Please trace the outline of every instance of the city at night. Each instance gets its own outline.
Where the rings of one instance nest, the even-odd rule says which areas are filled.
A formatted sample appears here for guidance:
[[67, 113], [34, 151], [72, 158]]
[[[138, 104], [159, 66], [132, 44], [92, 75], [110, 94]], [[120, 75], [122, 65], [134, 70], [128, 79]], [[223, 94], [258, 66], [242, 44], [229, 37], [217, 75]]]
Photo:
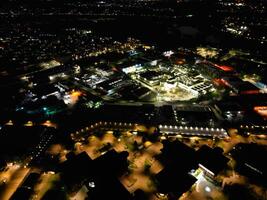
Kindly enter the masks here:
[[267, 0], [2, 0], [0, 4], [0, 87], [1, 91], [0, 112], [0, 200], [222, 200], [267, 200], [267, 4]]

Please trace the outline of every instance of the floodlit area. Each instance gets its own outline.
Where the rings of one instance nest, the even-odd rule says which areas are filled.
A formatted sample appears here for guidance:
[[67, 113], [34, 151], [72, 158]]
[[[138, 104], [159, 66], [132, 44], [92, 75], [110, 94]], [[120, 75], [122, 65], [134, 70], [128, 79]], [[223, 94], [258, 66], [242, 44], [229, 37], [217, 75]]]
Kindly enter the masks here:
[[197, 179], [196, 183], [195, 183], [189, 191], [183, 194], [181, 198], [178, 199], [181, 200], [188, 200], [186, 199], [195, 200], [199, 200], [214, 199], [227, 200], [228, 198], [223, 194], [222, 189], [221, 187], [217, 186], [216, 185], [214, 181], [205, 177], [204, 173], [201, 169], [197, 169], [195, 173], [195, 176]]
[[189, 92], [184, 89], [180, 88], [175, 88], [175, 89], [168, 91], [160, 93], [159, 92], [156, 98], [156, 101], [162, 102], [163, 101], [171, 102], [174, 101], [187, 101], [194, 98], [197, 98], [197, 95]]
[[[133, 66], [134, 70], [129, 71], [125, 72], [130, 75], [132, 79], [143, 85], [143, 86], [148, 88], [156, 94], [155, 100], [153, 101], [159, 102], [166, 101], [164, 102], [182, 101], [186, 101], [197, 98], [202, 95], [215, 90], [213, 86], [210, 81], [203, 77], [198, 71], [193, 64], [183, 63], [185, 62], [179, 63], [158, 61], [153, 64], [149, 64], [142, 66], [137, 65]], [[171, 59], [175, 59], [175, 57]]]
[[40, 63], [40, 67], [46, 69], [52, 68], [55, 67], [59, 66], [62, 64], [58, 61], [54, 60], [49, 60], [51, 61], [45, 62]]
[[[110, 145], [110, 149], [114, 148], [118, 152], [126, 151], [129, 153], [128, 160], [130, 164], [129, 169], [132, 173], [123, 175], [120, 179], [123, 184], [130, 192], [134, 192], [136, 189], [140, 188], [147, 192], [154, 192], [156, 188], [154, 186], [150, 176], [159, 172], [163, 167], [160, 162], [155, 159], [155, 156], [160, 153], [160, 149], [162, 148], [162, 144], [159, 142], [154, 143], [148, 142], [142, 143], [142, 136], [138, 136], [133, 134], [129, 132], [124, 132], [121, 136], [117, 138], [109, 130], [100, 138], [96, 135], [90, 135], [87, 139], [86, 144], [82, 144], [78, 141], [75, 145], [75, 153], [80, 153], [85, 150], [91, 158], [94, 159], [104, 154], [103, 148], [108, 144]], [[144, 172], [145, 165], [149, 166], [149, 172]], [[138, 147], [135, 147], [135, 141]]]

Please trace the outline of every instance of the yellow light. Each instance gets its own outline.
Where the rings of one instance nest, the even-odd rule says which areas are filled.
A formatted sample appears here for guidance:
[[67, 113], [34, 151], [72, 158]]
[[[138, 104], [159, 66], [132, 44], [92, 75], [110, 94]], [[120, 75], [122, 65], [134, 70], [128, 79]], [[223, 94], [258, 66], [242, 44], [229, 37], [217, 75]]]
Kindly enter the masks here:
[[152, 145], [152, 142], [148, 141], [147, 140], [144, 144], [145, 147], [147, 148]]
[[53, 123], [49, 120], [46, 120], [42, 125], [49, 127], [53, 127], [56, 128], [57, 126], [57, 125]]
[[82, 95], [82, 92], [78, 91], [72, 91], [71, 96], [74, 97], [78, 97]]
[[28, 121], [25, 125], [26, 126], [33, 126], [33, 122], [32, 121]]
[[10, 120], [5, 124], [8, 125], [13, 125], [13, 121], [11, 120]]

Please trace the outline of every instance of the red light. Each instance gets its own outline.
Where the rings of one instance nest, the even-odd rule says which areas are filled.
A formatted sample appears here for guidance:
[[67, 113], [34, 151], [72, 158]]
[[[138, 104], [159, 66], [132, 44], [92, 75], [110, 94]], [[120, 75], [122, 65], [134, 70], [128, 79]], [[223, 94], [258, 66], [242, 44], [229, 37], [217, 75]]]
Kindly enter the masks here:
[[247, 91], [242, 91], [241, 94], [259, 94], [259, 90], [249, 90]]
[[227, 86], [226, 85], [222, 80], [223, 79], [216, 78], [214, 80], [213, 78], [213, 83], [219, 86], [219, 85], [223, 86]]
[[216, 67], [222, 70], [227, 72], [234, 71], [234, 68], [229, 66], [221, 65], [223, 66], [217, 65], [213, 65]]
[[227, 81], [223, 79], [220, 79], [222, 83], [226, 86], [231, 87], [231, 84]]

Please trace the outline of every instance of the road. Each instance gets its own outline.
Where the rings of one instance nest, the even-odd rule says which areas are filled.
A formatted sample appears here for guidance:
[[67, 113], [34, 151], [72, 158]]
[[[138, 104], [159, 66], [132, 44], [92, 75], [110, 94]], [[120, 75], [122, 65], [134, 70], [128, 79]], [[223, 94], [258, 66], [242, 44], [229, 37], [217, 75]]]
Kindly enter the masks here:
[[[10, 198], [17, 189], [22, 183], [25, 178], [26, 178], [30, 171], [30, 168], [25, 168], [18, 164], [14, 164], [16, 165], [11, 166], [7, 172], [5, 172], [8, 178], [3, 188], [1, 188], [0, 195], [0, 199], [3, 200], [9, 200]], [[0, 175], [1, 177], [2, 175], [2, 174]]]

